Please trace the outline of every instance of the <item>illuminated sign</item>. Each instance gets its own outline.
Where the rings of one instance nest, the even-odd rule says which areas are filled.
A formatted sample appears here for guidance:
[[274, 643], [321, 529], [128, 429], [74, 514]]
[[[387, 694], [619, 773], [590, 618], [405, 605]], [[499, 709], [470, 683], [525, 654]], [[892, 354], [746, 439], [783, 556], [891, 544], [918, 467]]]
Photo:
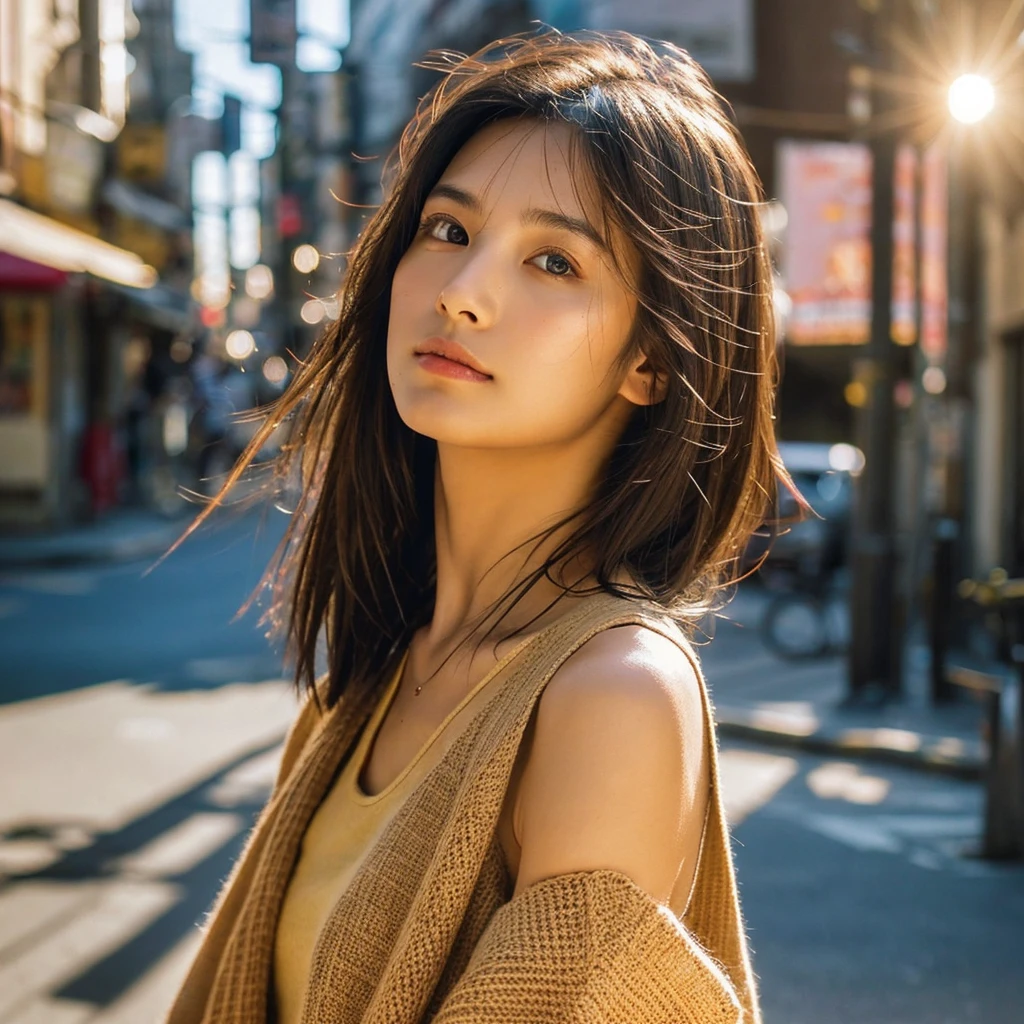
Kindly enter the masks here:
[[[778, 148], [778, 190], [788, 218], [780, 270], [793, 307], [787, 323], [787, 340], [794, 344], [862, 344], [869, 339], [871, 308], [871, 243], [872, 162], [869, 148], [861, 143], [781, 141]], [[945, 349], [946, 299], [945, 275], [946, 213], [945, 157], [941, 150], [932, 150], [925, 156], [921, 235], [922, 310], [923, 344], [926, 354]], [[906, 146], [898, 152], [894, 182], [892, 339], [899, 344], [913, 344], [917, 336], [916, 313], [917, 302], [914, 213], [918, 157]]]

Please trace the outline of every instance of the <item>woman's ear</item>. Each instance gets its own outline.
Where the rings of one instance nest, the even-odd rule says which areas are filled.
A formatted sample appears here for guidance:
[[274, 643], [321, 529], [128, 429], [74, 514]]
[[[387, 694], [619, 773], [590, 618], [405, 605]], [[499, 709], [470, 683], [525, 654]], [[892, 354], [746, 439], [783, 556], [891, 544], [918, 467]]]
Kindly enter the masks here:
[[668, 384], [668, 375], [662, 371], [656, 371], [646, 356], [641, 354], [636, 363], [629, 369], [618, 393], [636, 406], [659, 404], [666, 396]]

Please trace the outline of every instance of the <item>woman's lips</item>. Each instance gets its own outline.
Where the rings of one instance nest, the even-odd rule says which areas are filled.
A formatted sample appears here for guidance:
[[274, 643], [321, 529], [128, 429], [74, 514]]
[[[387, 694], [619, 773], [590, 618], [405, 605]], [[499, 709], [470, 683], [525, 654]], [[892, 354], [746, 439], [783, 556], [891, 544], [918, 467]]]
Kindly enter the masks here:
[[421, 353], [414, 356], [420, 367], [429, 372], [455, 379], [481, 382], [490, 381], [491, 377], [463, 364], [433, 353]]

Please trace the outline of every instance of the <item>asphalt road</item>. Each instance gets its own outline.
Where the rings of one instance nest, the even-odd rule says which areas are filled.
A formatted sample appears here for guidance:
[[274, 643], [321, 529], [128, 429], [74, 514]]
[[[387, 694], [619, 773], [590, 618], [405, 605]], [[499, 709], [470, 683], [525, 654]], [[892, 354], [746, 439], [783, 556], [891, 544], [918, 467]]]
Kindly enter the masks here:
[[[282, 519], [255, 536], [251, 519], [195, 540], [146, 577], [143, 564], [0, 573], [0, 1024], [133, 1024], [158, 1019], [196, 947], [196, 925], [232, 862], [272, 780], [279, 737], [294, 711], [294, 696], [280, 675], [280, 661], [255, 626], [255, 615], [231, 624], [274, 547]], [[951, 1024], [1019, 1021], [1024, 1000], [1024, 869], [981, 862], [969, 855], [982, 808], [979, 786], [944, 777], [729, 743], [722, 750], [723, 783], [735, 831], [738, 872], [767, 1024]], [[706, 658], [712, 679], [757, 658], [755, 634], [724, 631]]]
[[[1024, 870], [1019, 866], [990, 864], [972, 856], [980, 824], [981, 792], [976, 784], [894, 768], [851, 764], [812, 756], [789, 758], [793, 777], [736, 828], [737, 872], [768, 1024], [861, 1024], [870, 1020], [874, 1024], [1007, 1024], [1024, 1018]], [[746, 775], [755, 780], [757, 759], [779, 756], [729, 743], [723, 757], [727, 771], [742, 771], [742, 758], [755, 758]]]
[[266, 678], [280, 673], [280, 659], [258, 626], [258, 607], [239, 621], [232, 621], [258, 581], [287, 522], [284, 515], [272, 509], [265, 515], [253, 512], [239, 519], [227, 513], [164, 560], [54, 569], [0, 570], [0, 702], [24, 700], [121, 678], [176, 690], [216, 686], [234, 679]]

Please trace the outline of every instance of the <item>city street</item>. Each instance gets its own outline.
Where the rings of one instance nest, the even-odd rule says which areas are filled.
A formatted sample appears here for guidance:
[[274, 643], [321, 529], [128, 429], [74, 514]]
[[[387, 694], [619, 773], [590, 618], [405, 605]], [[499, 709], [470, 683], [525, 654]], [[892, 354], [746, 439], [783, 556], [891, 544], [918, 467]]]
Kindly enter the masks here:
[[[294, 698], [252, 617], [230, 622], [276, 542], [282, 518], [275, 514], [257, 538], [253, 516], [192, 541], [147, 577], [146, 562], [6, 573], [0, 581], [0, 643], [4, 652], [0, 714], [0, 916], [0, 1023], [129, 1024], [158, 1019], [194, 950], [199, 923], [271, 783], [280, 738], [294, 709]], [[977, 784], [891, 767], [883, 768], [725, 741], [722, 769], [731, 818], [736, 826], [738, 871], [768, 1023], [862, 1022], [932, 1024], [1010, 1020], [1019, 1007], [1020, 922], [1024, 919], [1024, 870], [981, 862], [967, 855], [980, 827], [981, 792]], [[704, 659], [723, 700], [736, 679], [755, 674], [764, 688], [779, 668], [750, 631], [725, 625]], [[756, 612], [757, 594], [739, 597], [741, 618]]]
[[[1024, 0], [466, 0], [417, 4], [403, 0], [0, 0], [0, 1024], [144, 1024], [162, 1021], [198, 949], [207, 915], [269, 796], [300, 698], [266, 620], [271, 594], [256, 592], [295, 509], [332, 497], [346, 536], [302, 575], [300, 598], [338, 570], [353, 594], [390, 586], [395, 563], [419, 587], [445, 584], [417, 554], [419, 524], [434, 521], [457, 578], [526, 551], [513, 543], [553, 522], [580, 523], [610, 576], [640, 566], [658, 595], [696, 594], [735, 555], [745, 582], [693, 632], [712, 702], [745, 926], [765, 1024], [1016, 1024], [1024, 1018], [1024, 173]], [[275, 994], [250, 975], [215, 1000], [225, 1018], [247, 1020]], [[410, 986], [386, 974], [378, 1005], [427, 1005], [434, 982], [421, 970]], [[171, 554], [172, 545], [234, 466], [240, 471], [223, 509]], [[735, 908], [723, 907], [707, 955], [734, 961]], [[437, 487], [423, 489], [432, 439], [445, 447]], [[653, 768], [627, 789], [632, 802], [665, 783]], [[399, 750], [425, 722], [403, 722], [392, 740]], [[312, 978], [304, 1006], [331, 999]], [[715, 878], [728, 859], [707, 843]]]

